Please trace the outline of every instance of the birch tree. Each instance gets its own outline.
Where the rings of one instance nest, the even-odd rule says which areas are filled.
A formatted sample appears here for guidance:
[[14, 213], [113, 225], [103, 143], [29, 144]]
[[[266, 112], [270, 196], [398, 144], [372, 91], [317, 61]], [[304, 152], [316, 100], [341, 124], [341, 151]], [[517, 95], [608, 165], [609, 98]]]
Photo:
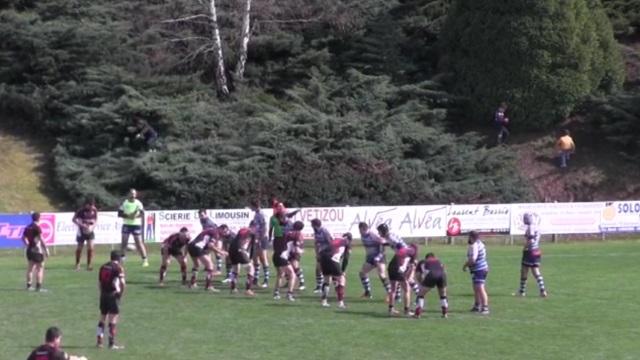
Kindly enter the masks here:
[[215, 0], [210, 0], [209, 3], [210, 19], [212, 26], [212, 30], [213, 46], [216, 57], [216, 81], [218, 94], [224, 96], [228, 96], [229, 92], [226, 75], [226, 71], [223, 54], [222, 43], [217, 17], [216, 5]]
[[250, 18], [252, 0], [245, 0], [243, 11], [242, 30], [238, 53], [239, 53], [239, 59], [236, 65], [235, 71], [235, 75], [238, 80], [242, 80], [244, 76], [245, 67], [247, 59], [248, 44], [250, 40], [251, 32], [251, 16]]

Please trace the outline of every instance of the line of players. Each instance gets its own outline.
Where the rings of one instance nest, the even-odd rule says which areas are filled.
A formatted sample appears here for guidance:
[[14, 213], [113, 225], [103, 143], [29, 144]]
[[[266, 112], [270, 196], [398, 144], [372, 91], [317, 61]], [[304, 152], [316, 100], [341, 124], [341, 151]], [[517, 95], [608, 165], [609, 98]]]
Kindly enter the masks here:
[[[250, 205], [256, 215], [247, 228], [241, 228], [235, 235], [225, 224], [218, 227], [207, 217], [205, 209], [199, 212], [203, 230], [192, 240], [186, 227], [167, 238], [161, 246], [162, 262], [158, 281], [163, 285], [171, 258], [175, 258], [180, 265], [183, 283], [195, 289], [201, 264], [205, 272], [205, 290], [217, 292], [213, 285], [213, 277], [218, 274], [223, 257], [226, 261], [231, 292], [237, 292], [240, 271], [244, 270], [246, 275], [245, 294], [251, 296], [259, 274], [254, 263], [262, 265], [264, 272], [263, 288], [268, 286], [269, 274], [266, 254], [269, 238], [273, 238], [273, 262], [277, 269], [277, 276], [274, 285], [274, 299], [280, 300], [280, 287], [287, 280], [287, 299], [294, 302], [294, 288], [304, 290], [304, 277], [300, 263], [304, 249], [303, 222], [290, 220], [296, 213], [288, 213], [282, 204], [275, 205], [267, 236], [265, 220], [258, 203], [254, 202]], [[394, 307], [401, 294], [405, 315], [419, 318], [424, 311], [426, 294], [433, 288], [438, 288], [442, 317], [448, 317], [447, 278], [444, 266], [432, 252], [418, 262], [418, 247], [413, 244], [407, 244], [398, 236], [390, 232], [388, 226], [384, 223], [377, 226], [377, 234], [370, 229], [367, 223], [359, 223], [359, 230], [366, 256], [359, 275], [364, 292], [362, 297], [371, 298], [372, 294], [369, 273], [376, 268], [387, 296], [388, 311], [390, 315], [400, 314]], [[322, 306], [329, 307], [328, 296], [330, 285], [334, 284], [339, 308], [346, 308], [344, 298], [346, 282], [345, 272], [348, 266], [353, 236], [349, 233], [334, 239], [318, 218], [310, 222], [313, 229], [316, 266], [316, 288], [313, 292], [319, 292]], [[102, 347], [106, 327], [111, 350], [120, 348], [115, 342], [120, 300], [125, 292], [125, 278], [120, 251], [112, 251], [109, 262], [100, 267], [98, 279], [100, 291], [100, 317], [97, 328], [97, 346]], [[468, 240], [467, 260], [462, 270], [470, 269], [475, 301], [471, 311], [489, 315], [489, 301], [485, 283], [489, 269], [486, 248], [477, 232], [471, 231]], [[35, 291], [46, 291], [42, 287], [45, 259], [49, 254], [39, 225], [40, 213], [33, 213], [32, 222], [25, 230], [23, 237], [28, 262], [27, 275], [27, 290], [32, 290], [33, 273], [36, 278]], [[525, 296], [528, 272], [531, 271], [538, 284], [540, 296], [546, 297], [547, 293], [540, 270], [541, 252], [539, 246], [540, 236], [531, 214], [524, 214], [523, 221], [526, 226], [522, 262], [520, 286], [516, 295]], [[191, 257], [193, 264], [191, 279], [187, 284], [187, 254]], [[412, 290], [417, 294], [415, 313], [410, 311], [410, 299]], [[387, 267], [385, 260], [385, 247], [391, 248], [394, 254]], [[215, 270], [211, 253], [217, 255]]]

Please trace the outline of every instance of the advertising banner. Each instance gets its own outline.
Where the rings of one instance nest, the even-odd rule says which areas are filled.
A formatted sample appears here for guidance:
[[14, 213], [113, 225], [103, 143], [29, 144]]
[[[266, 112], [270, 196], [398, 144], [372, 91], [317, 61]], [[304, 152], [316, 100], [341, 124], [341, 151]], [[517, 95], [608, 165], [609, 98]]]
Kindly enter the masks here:
[[[74, 213], [68, 212], [66, 213], [43, 213], [41, 217], [54, 225], [50, 234], [46, 234], [43, 227], [43, 237], [48, 244], [55, 245], [65, 245], [76, 244], [76, 239], [78, 228], [76, 224], [72, 221]], [[95, 230], [95, 244], [115, 244], [120, 243], [121, 219], [117, 217], [117, 212], [99, 212]], [[46, 222], [41, 221], [41, 227]]]
[[22, 237], [25, 227], [31, 223], [31, 214], [0, 214], [0, 248], [19, 248], [23, 247]]
[[335, 207], [313, 208], [302, 208], [292, 220], [301, 220], [306, 224], [303, 233], [306, 237], [313, 237], [313, 232], [310, 225], [310, 221], [315, 218], [321, 219], [323, 225], [335, 236], [340, 236], [346, 232], [351, 232], [354, 238], [359, 238], [358, 224], [362, 222], [367, 223], [369, 227], [375, 229], [379, 224], [386, 223], [392, 232], [402, 237], [420, 237], [445, 236], [447, 206], [378, 206], [376, 207]]
[[[157, 242], [161, 242], [172, 234], [179, 231], [183, 227], [188, 228], [193, 238], [202, 230], [198, 214], [198, 210], [171, 210], [146, 212], [147, 220], [145, 235], [145, 239], [152, 239]], [[226, 209], [224, 210], [207, 210], [209, 218], [217, 225], [225, 224], [234, 232], [243, 227], [247, 227], [255, 214], [249, 209]], [[271, 214], [271, 209], [263, 209], [267, 222]], [[153, 221], [154, 226], [149, 226], [149, 220]]]
[[607, 202], [602, 211], [600, 231], [605, 232], [640, 232], [640, 201], [621, 201], [619, 202]]
[[473, 230], [483, 233], [500, 234], [508, 234], [510, 230], [510, 225], [511, 205], [507, 204], [488, 204], [486, 205], [452, 205], [448, 207], [447, 220], [447, 236], [454, 236], [466, 234]]
[[541, 234], [575, 234], [600, 233], [600, 220], [605, 204], [604, 202], [575, 203], [542, 203], [520, 204], [512, 204], [511, 229], [511, 234], [516, 235], [524, 235], [524, 225], [522, 219], [523, 215], [528, 212], [533, 213], [539, 226]]

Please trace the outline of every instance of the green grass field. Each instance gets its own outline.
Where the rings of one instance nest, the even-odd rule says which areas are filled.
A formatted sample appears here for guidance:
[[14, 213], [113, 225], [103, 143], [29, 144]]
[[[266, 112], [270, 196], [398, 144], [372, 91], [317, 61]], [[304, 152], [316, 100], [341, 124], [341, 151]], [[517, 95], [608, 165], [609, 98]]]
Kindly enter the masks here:
[[[149, 268], [141, 268], [135, 256], [129, 256], [127, 264], [128, 292], [123, 300], [118, 339], [126, 348], [118, 352], [94, 348], [96, 322], [98, 318], [96, 272], [72, 272], [72, 248], [59, 248], [47, 265], [46, 283], [49, 293], [26, 292], [23, 288], [24, 262], [21, 251], [0, 251], [0, 329], [0, 359], [24, 359], [33, 347], [39, 344], [47, 327], [53, 325], [61, 327], [65, 335], [63, 342], [68, 352], [87, 356], [91, 359], [386, 359], [415, 358], [466, 359], [637, 359], [640, 353], [640, 310], [638, 272], [639, 240], [621, 242], [550, 244], [544, 246], [543, 270], [550, 295], [547, 299], [538, 298], [535, 282], [530, 280], [528, 298], [518, 298], [510, 296], [518, 286], [520, 247], [489, 245], [490, 273], [488, 283], [492, 313], [487, 318], [467, 312], [473, 301], [468, 273], [460, 271], [466, 249], [462, 246], [433, 246], [429, 249], [439, 254], [448, 267], [449, 279], [450, 319], [440, 319], [436, 294], [430, 294], [427, 300], [428, 314], [421, 320], [388, 317], [379, 282], [372, 272], [375, 300], [365, 300], [358, 298], [362, 291], [357, 273], [363, 258], [362, 249], [356, 248], [350, 265], [347, 289], [347, 309], [321, 308], [318, 297], [309, 289], [300, 294], [296, 303], [271, 300], [271, 290], [259, 290], [256, 299], [227, 293], [211, 294], [183, 288], [178, 284], [179, 270], [175, 264], [169, 269], [169, 285], [162, 289], [156, 286], [159, 258], [155, 247]], [[313, 283], [311, 259], [307, 255], [304, 274]], [[99, 248], [98, 263], [106, 262], [108, 248]]]

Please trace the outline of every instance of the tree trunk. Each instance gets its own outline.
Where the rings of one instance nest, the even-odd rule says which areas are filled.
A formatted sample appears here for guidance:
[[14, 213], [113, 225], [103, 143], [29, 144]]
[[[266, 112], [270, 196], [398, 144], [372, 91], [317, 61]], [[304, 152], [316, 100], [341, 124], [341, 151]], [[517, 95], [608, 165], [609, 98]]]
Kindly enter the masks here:
[[212, 24], [212, 35], [214, 43], [214, 51], [216, 55], [217, 64], [216, 73], [217, 90], [219, 95], [224, 96], [229, 95], [229, 91], [227, 81], [223, 53], [222, 45], [219, 28], [217, 20], [217, 16], [215, 0], [210, 0], [210, 16]]
[[247, 51], [248, 45], [250, 38], [251, 33], [250, 28], [250, 18], [251, 6], [252, 0], [245, 0], [245, 4], [243, 18], [241, 39], [239, 51], [239, 59], [237, 65], [236, 63], [235, 75], [238, 80], [242, 80], [244, 75], [245, 67], [247, 59]]

